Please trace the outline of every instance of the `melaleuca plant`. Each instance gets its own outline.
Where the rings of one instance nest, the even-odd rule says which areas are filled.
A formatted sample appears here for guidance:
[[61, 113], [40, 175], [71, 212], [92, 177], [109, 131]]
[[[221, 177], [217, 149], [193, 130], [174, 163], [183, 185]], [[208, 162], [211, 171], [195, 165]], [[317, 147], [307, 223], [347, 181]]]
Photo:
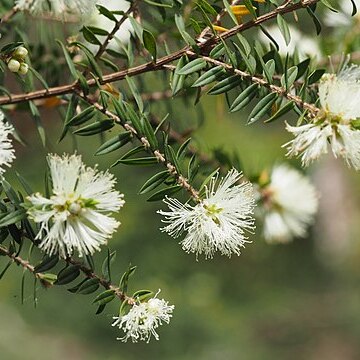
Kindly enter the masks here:
[[[118, 312], [113, 314], [113, 326], [120, 329], [119, 340], [132, 341], [158, 339], [157, 327], [170, 321], [175, 307], [150, 290], [128, 291], [128, 285], [136, 266], [129, 265], [121, 275], [112, 271], [116, 253], [110, 250], [114, 233], [121, 233], [120, 219], [126, 211], [127, 196], [110, 169], [87, 165], [75, 143], [78, 137], [100, 137], [101, 145], [91, 150], [98, 157], [117, 156], [113, 166], [120, 167], [125, 175], [128, 167], [153, 167], [153, 175], [137, 190], [141, 201], [157, 202], [163, 225], [160, 230], [180, 240], [179, 250], [195, 254], [194, 260], [222, 255], [240, 255], [257, 232], [269, 243], [284, 243], [306, 236], [318, 209], [318, 194], [311, 182], [301, 171], [282, 163], [250, 175], [243, 169], [239, 158], [221, 149], [204, 152], [200, 147], [201, 140], [193, 141], [189, 136], [207, 120], [201, 118], [203, 98], [225, 99], [229, 113], [236, 113], [246, 126], [262, 122], [264, 128], [281, 119], [289, 121], [279, 129], [290, 133], [283, 153], [283, 157], [301, 157], [301, 166], [308, 166], [329, 151], [355, 170], [360, 170], [360, 67], [348, 56], [336, 56], [338, 43], [331, 44], [322, 34], [322, 18], [329, 32], [341, 35], [341, 28], [351, 31], [351, 18], [357, 16], [356, 1], [342, 0], [339, 13], [330, 0], [188, 0], [118, 0], [17, 0], [2, 2], [0, 98], [0, 174], [1, 178], [0, 231], [1, 278], [17, 264], [34, 277], [36, 290], [39, 283], [46, 288], [61, 286], [76, 294], [92, 295], [99, 315], [110, 302], [118, 302]], [[26, 116], [32, 117], [44, 147], [48, 149], [48, 131], [42, 125], [44, 116], [51, 117], [51, 113], [60, 114], [62, 130], [57, 133], [58, 143], [70, 137], [75, 145], [64, 151], [54, 145], [44, 160], [44, 187], [38, 187], [31, 178], [24, 178], [16, 165], [17, 149], [26, 143], [27, 134], [16, 128], [13, 119]], [[352, 37], [341, 51], [355, 51], [359, 37]], [[331, 63], [325, 61], [322, 52], [325, 45], [335, 53]], [[296, 18], [314, 25], [305, 36]], [[94, 265], [100, 258], [102, 262], [101, 271]]]

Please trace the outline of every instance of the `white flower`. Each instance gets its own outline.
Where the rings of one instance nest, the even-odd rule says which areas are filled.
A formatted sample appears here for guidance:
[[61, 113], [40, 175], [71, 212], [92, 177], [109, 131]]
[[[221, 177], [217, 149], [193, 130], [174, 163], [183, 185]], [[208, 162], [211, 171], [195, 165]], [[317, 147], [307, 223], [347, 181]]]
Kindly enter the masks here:
[[[114, 38], [110, 42], [107, 47], [112, 50], [118, 51], [122, 49], [121, 44], [127, 44], [130, 39], [131, 33], [133, 29], [129, 19], [126, 19], [122, 24], [119, 30], [115, 34]], [[110, 32], [115, 27], [115, 22], [100, 14], [96, 9], [85, 23], [85, 25], [90, 26], [94, 26], [98, 28], [104, 29]], [[96, 3], [106, 8], [111, 11], [122, 11], [126, 12], [130, 6], [130, 2], [123, 0], [100, 0]], [[89, 46], [95, 54], [98, 47], [94, 45], [90, 44]], [[97, 36], [101, 42], [105, 39], [105, 36]], [[122, 16], [120, 15], [114, 15], [119, 20]]]
[[264, 221], [264, 237], [267, 242], [272, 243], [285, 243], [290, 241], [295, 237], [305, 237], [307, 233], [307, 228], [313, 221], [318, 208], [318, 197], [314, 186], [310, 183], [309, 179], [296, 170], [291, 168], [286, 165], [278, 165], [272, 170], [269, 183], [265, 186], [259, 189], [260, 201], [262, 204], [261, 211]]
[[133, 305], [129, 312], [125, 315], [117, 317], [113, 317], [114, 321], [112, 326], [117, 326], [124, 331], [125, 335], [117, 340], [121, 340], [125, 342], [129, 339], [136, 343], [139, 340], [143, 340], [149, 342], [152, 334], [157, 341], [160, 337], [155, 330], [164, 322], [169, 324], [174, 309], [174, 305], [168, 305], [168, 302], [163, 299], [155, 298], [160, 291], [157, 294], [146, 302], [137, 303]]
[[38, 16], [42, 16], [46, 15], [56, 20], [61, 20], [65, 21], [69, 18], [74, 18], [78, 19], [92, 13], [94, 11], [96, 0], [16, 0], [15, 5], [22, 11], [29, 11], [33, 15]]
[[[325, 13], [324, 20], [325, 24], [330, 27], [338, 27], [342, 28], [347, 27], [352, 27], [356, 21], [359, 21], [359, 13], [352, 17], [353, 6], [350, 0], [342, 0], [338, 3], [340, 3], [340, 12], [336, 13], [328, 9], [327, 9]], [[358, 10], [360, 10], [360, 0], [353, 0]]]
[[11, 140], [10, 141], [9, 136], [14, 130], [12, 126], [4, 122], [4, 114], [0, 109], [0, 178], [5, 172], [4, 166], [10, 167], [12, 162], [15, 158], [15, 151], [13, 148]]
[[322, 155], [328, 152], [329, 145], [335, 157], [343, 157], [348, 165], [360, 171], [360, 130], [356, 129], [354, 125], [354, 121], [360, 118], [360, 106], [359, 102], [360, 94], [360, 66], [352, 65], [341, 71], [339, 75], [331, 74], [325, 74], [320, 81], [319, 88], [319, 95], [321, 110], [317, 117], [307, 124], [298, 127], [294, 127], [287, 124], [286, 129], [295, 135], [294, 139], [284, 145], [288, 150], [287, 156], [297, 156], [301, 155], [303, 166], [307, 166]]
[[165, 216], [164, 222], [170, 224], [160, 230], [167, 232], [175, 238], [185, 232], [187, 233], [185, 237], [181, 242], [183, 248], [186, 252], [198, 255], [204, 253], [206, 258], [212, 258], [215, 251], [219, 251], [222, 255], [226, 255], [230, 257], [232, 253], [240, 255], [240, 249], [248, 242], [244, 231], [254, 231], [254, 220], [252, 216], [255, 204], [255, 200], [252, 185], [248, 182], [243, 182], [237, 185], [234, 184], [241, 179], [242, 175], [236, 170], [232, 169], [216, 186], [218, 174], [211, 181], [209, 187], [206, 187], [206, 194], [204, 199], [194, 206], [187, 203], [183, 204], [176, 199], [166, 197], [163, 201], [168, 205], [170, 211], [158, 211], [158, 213]]
[[[294, 54], [295, 50], [299, 53], [300, 59], [305, 59], [307, 55], [313, 57], [317, 57], [321, 53], [319, 45], [317, 41], [301, 32], [294, 26], [289, 26], [289, 30], [291, 38], [289, 44], [286, 44], [284, 37], [281, 32], [278, 26], [272, 24], [272, 26], [265, 28], [279, 46], [279, 54], [282, 56], [290, 55]], [[271, 43], [270, 39], [261, 31], [259, 33], [261, 43], [267, 44]]]
[[91, 254], [100, 249], [100, 245], [107, 243], [107, 239], [113, 234], [120, 223], [108, 215], [112, 212], [116, 212], [124, 205], [123, 195], [114, 189], [115, 181], [114, 176], [107, 172], [102, 172], [84, 165], [79, 155], [70, 155], [49, 155], [48, 160], [53, 187], [52, 194], [49, 199], [38, 193], [28, 196], [31, 206], [28, 210], [29, 217], [42, 226], [36, 238], [41, 239], [40, 248], [50, 255], [57, 253], [62, 257], [66, 257], [72, 254], [73, 250], [77, 250], [80, 256]]

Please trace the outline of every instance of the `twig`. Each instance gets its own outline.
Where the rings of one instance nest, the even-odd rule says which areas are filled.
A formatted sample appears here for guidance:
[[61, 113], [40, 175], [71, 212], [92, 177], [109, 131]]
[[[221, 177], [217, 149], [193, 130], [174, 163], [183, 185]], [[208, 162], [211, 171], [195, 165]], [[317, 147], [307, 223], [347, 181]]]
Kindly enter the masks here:
[[10, 252], [7, 248], [1, 245], [0, 246], [0, 254], [1, 254], [8, 257], [14, 262], [18, 265], [23, 267], [26, 270], [33, 274], [34, 277], [40, 280], [45, 287], [51, 287], [53, 284], [49, 281], [46, 278], [45, 274], [38, 272], [35, 271], [35, 267], [32, 265], [26, 260], [25, 260], [18, 256], [14, 253]]
[[[286, 98], [291, 101], [295, 103], [299, 106], [309, 111], [315, 116], [320, 110], [315, 106], [309, 103], [305, 102], [298, 96], [292, 94], [288, 92], [285, 88], [271, 84], [262, 78], [254, 76], [248, 73], [241, 70], [235, 68], [231, 65], [225, 63], [221, 61], [213, 59], [209, 57], [199, 55], [203, 59], [207, 62], [217, 66], [221, 66], [229, 72], [231, 72], [241, 76], [242, 77], [249, 80], [253, 83], [269, 89], [270, 91]], [[196, 54], [190, 51], [186, 52], [190, 56], [196, 56]]]

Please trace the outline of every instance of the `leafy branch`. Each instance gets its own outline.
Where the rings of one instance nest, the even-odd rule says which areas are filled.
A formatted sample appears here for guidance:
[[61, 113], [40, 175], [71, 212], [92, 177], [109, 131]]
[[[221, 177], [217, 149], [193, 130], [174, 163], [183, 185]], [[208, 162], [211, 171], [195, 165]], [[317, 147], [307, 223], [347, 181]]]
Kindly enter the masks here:
[[[294, 4], [285, 3], [274, 10], [257, 18], [256, 20], [252, 20], [243, 24], [238, 25], [223, 33], [219, 36], [213, 37], [197, 45], [198, 49], [207, 53], [218, 43], [246, 30], [259, 25], [265, 22], [275, 18], [280, 14], [283, 15], [315, 4], [321, 0], [305, 0]], [[92, 87], [122, 80], [126, 77], [130, 77], [146, 73], [163, 69], [163, 67], [177, 60], [183, 56], [188, 52], [192, 50], [190, 46], [185, 47], [168, 55], [161, 57], [155, 61], [151, 61], [131, 68], [105, 75], [102, 78], [90, 79], [85, 82], [88, 87]], [[63, 95], [75, 92], [79, 90], [78, 80], [72, 84], [53, 87], [46, 89], [34, 91], [28, 93], [16, 94], [10, 94], [0, 97], [0, 105], [8, 105], [23, 102]]]

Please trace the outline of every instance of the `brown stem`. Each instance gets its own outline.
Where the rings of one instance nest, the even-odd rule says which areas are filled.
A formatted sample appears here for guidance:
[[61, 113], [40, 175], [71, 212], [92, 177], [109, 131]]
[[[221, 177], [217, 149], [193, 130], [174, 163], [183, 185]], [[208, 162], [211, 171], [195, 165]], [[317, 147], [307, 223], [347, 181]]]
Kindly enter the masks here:
[[8, 257], [14, 262], [18, 265], [21, 266], [25, 269], [32, 273], [34, 277], [40, 280], [45, 287], [50, 287], [54, 284], [47, 280], [45, 275], [41, 273], [36, 272], [34, 266], [30, 264], [27, 260], [25, 260], [18, 256], [14, 253], [10, 252], [7, 248], [1, 245], [0, 246], [0, 254]]

